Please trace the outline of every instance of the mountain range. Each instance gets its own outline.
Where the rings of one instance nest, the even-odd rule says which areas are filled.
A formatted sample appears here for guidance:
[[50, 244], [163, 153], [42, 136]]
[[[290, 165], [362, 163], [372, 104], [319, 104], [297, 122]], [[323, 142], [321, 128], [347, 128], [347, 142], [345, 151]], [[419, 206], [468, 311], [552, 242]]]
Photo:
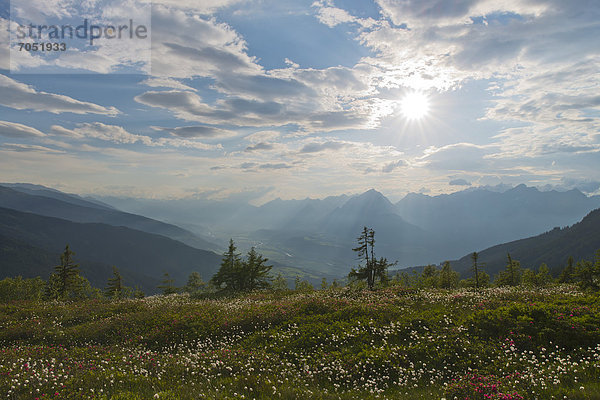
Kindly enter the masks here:
[[[103, 287], [112, 273], [112, 265], [117, 266], [127, 285], [138, 286], [147, 293], [155, 293], [164, 273], [168, 272], [177, 285], [183, 285], [191, 271], [198, 271], [205, 280], [210, 279], [220, 266], [221, 256], [212, 251], [219, 247], [180, 227], [131, 213], [122, 212], [100, 201], [34, 185], [18, 184], [0, 186], [0, 278], [19, 275], [26, 277], [40, 276], [47, 278], [59, 261], [61, 253], [67, 243], [76, 253], [76, 260], [80, 265], [83, 274], [97, 287]], [[317, 285], [323, 276], [331, 280], [333, 276], [326, 274], [318, 274], [275, 262], [271, 262], [275, 272], [282, 272], [291, 282], [297, 274]]]
[[589, 197], [577, 190], [564, 192], [552, 191], [541, 191], [536, 188], [520, 185], [515, 187], [474, 188], [450, 194], [435, 196], [411, 193], [394, 204], [378, 191], [372, 190], [353, 196], [342, 195], [319, 199], [287, 200], [276, 199], [261, 206], [253, 206], [246, 203], [224, 202], [205, 200], [145, 200], [102, 197], [102, 201], [118, 208], [160, 219], [185, 227], [191, 231], [222, 242], [232, 237], [244, 247], [255, 246], [274, 260], [312, 270], [343, 275], [358, 261], [351, 250], [362, 227], [367, 225], [376, 231], [376, 250], [378, 254], [398, 263], [400, 267], [438, 263], [498, 244], [533, 236], [557, 227], [564, 227], [578, 222], [593, 209], [600, 207], [600, 196]]
[[[110, 265], [116, 265], [131, 284], [135, 282], [148, 292], [153, 292], [163, 273], [168, 271], [181, 285], [190, 272], [196, 270], [207, 280], [217, 270], [222, 252], [229, 238], [233, 238], [243, 254], [253, 245], [291, 280], [298, 273], [317, 283], [323, 275], [329, 279], [346, 276], [350, 268], [358, 262], [352, 249], [363, 225], [375, 229], [376, 253], [401, 267], [439, 263], [455, 259], [456, 268], [468, 274], [468, 253], [480, 251], [489, 273], [503, 268], [507, 250], [524, 264], [536, 267], [540, 259], [556, 269], [569, 255], [587, 257], [600, 244], [592, 229], [562, 228], [574, 224], [600, 205], [600, 196], [589, 197], [576, 190], [566, 192], [544, 191], [522, 185], [512, 188], [479, 188], [438, 196], [409, 194], [395, 204], [375, 189], [353, 196], [343, 195], [318, 199], [288, 200], [276, 199], [258, 207], [242, 202], [192, 199], [156, 200], [107, 197], [92, 198], [63, 193], [57, 190], [29, 184], [1, 184], [0, 196], [0, 277], [18, 274], [26, 276], [47, 275], [67, 242], [72, 247], [92, 283], [103, 286], [110, 273]], [[588, 227], [598, 227], [599, 220], [593, 212], [580, 223]], [[577, 251], [577, 242], [586, 243], [586, 251]]]
[[[575, 262], [582, 260], [593, 261], [600, 248], [600, 209], [596, 209], [588, 214], [579, 222], [569, 227], [560, 228], [558, 227], [539, 235], [494, 246], [481, 251], [478, 258], [480, 262], [485, 264], [484, 271], [492, 277], [507, 266], [507, 254], [509, 253], [514, 260], [518, 260], [523, 268], [528, 268], [535, 270], [544, 262], [556, 275], [566, 266], [568, 257], [572, 256]], [[454, 269], [460, 272], [463, 277], [472, 276], [471, 267], [472, 263], [470, 254], [450, 263]]]

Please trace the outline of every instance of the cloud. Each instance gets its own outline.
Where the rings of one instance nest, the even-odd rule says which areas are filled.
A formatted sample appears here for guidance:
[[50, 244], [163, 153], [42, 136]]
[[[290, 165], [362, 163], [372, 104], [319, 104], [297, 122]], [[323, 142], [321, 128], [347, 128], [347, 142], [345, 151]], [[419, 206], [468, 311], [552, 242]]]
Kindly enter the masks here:
[[390, 18], [394, 24], [400, 26], [406, 24], [408, 28], [421, 28], [425, 26], [447, 26], [472, 24], [472, 17], [478, 17], [496, 13], [514, 13], [524, 15], [538, 15], [550, 7], [540, 2], [517, 1], [509, 0], [500, 2], [492, 0], [455, 0], [450, 3], [445, 0], [376, 0], [381, 9], [383, 14]]
[[36, 137], [43, 137], [47, 135], [38, 130], [32, 127], [17, 123], [5, 121], [0, 121], [0, 135], [13, 138]]
[[423, 156], [417, 160], [430, 169], [442, 170], [471, 171], [485, 170], [490, 167], [490, 161], [485, 158], [493, 151], [490, 147], [477, 145], [469, 143], [457, 143], [440, 147], [430, 147], [425, 151]]
[[85, 18], [91, 22], [117, 26], [129, 23], [130, 18], [134, 18], [134, 23], [139, 26], [143, 25], [148, 28], [146, 38], [136, 38], [136, 40], [113, 40], [103, 37], [94, 40], [93, 46], [86, 46], [87, 43], [72, 41], [63, 52], [37, 52], [11, 51], [11, 66], [13, 72], [69, 73], [90, 72], [105, 73], [122, 72], [131, 73], [132, 71], [149, 73], [150, 65], [151, 4], [144, 0], [129, 0], [124, 2], [107, 1], [69, 2], [52, 1], [47, 3], [36, 1], [26, 2], [22, 1], [11, 9], [11, 18], [22, 25], [36, 24], [48, 26], [58, 26], [72, 24]]
[[238, 73], [256, 73], [262, 70], [253, 57], [248, 56], [246, 52], [247, 45], [243, 38], [239, 35], [227, 24], [218, 22], [214, 19], [204, 17], [173, 7], [167, 7], [157, 4], [153, 8], [152, 31], [152, 75], [159, 77], [181, 78], [198, 77], [211, 77], [223, 70]]
[[[400, 167], [409, 165], [407, 161], [401, 159], [396, 161], [384, 163], [379, 166], [368, 166], [362, 171], [366, 174], [374, 174], [379, 173], [388, 174]], [[364, 163], [360, 163], [356, 165], [359, 170], [364, 167]]]
[[68, 112], [78, 114], [98, 114], [114, 116], [120, 113], [115, 107], [105, 107], [92, 103], [79, 101], [70, 97], [64, 95], [48, 93], [36, 90], [32, 87], [14, 80], [4, 75], [0, 75], [0, 105], [19, 110], [25, 110], [44, 111], [56, 114]]
[[197, 14], [211, 14], [221, 9], [229, 7], [238, 3], [241, 3], [245, 0], [203, 0], [201, 3], [196, 0], [153, 0], [153, 5], [163, 5], [171, 8], [176, 7], [180, 9], [186, 9]]
[[407, 164], [408, 163], [404, 160], [400, 160], [386, 164], [382, 167], [382, 172], [385, 173], [389, 173], [399, 167], [406, 166]]
[[200, 150], [210, 150], [221, 149], [222, 145], [211, 145], [192, 140], [177, 138], [167, 138], [163, 137], [157, 138], [152, 138], [148, 136], [129, 133], [124, 127], [113, 125], [109, 125], [98, 122], [92, 123], [80, 123], [74, 129], [69, 129], [56, 125], [52, 126], [52, 133], [61, 136], [70, 136], [77, 139], [96, 139], [121, 144], [135, 144], [137, 143], [152, 147], [159, 147], [192, 148]]
[[198, 126], [188, 126], [172, 128], [167, 128], [155, 127], [156, 130], [168, 132], [173, 135], [178, 137], [185, 138], [199, 138], [201, 137], [206, 138], [225, 137], [235, 135], [235, 132], [230, 131], [210, 126], [202, 125]]
[[593, 193], [595, 194], [600, 188], [600, 182], [588, 179], [581, 179], [566, 177], [561, 178], [561, 186], [565, 188], [571, 189], [576, 188], [585, 193], [591, 194]]
[[36, 145], [21, 144], [3, 143], [0, 148], [4, 150], [9, 151], [23, 153], [35, 152], [48, 153], [61, 154], [65, 152], [63, 151], [57, 150], [42, 146]]
[[75, 128], [71, 130], [55, 125], [53, 131], [65, 134], [71, 131], [73, 137], [80, 138], [91, 138], [123, 144], [133, 144], [139, 142], [148, 145], [152, 142], [151, 138], [141, 135], [131, 134], [121, 126], [109, 125], [98, 122], [92, 123], [81, 123]]
[[471, 186], [471, 183], [467, 181], [464, 179], [454, 179], [449, 182], [449, 185], [454, 186]]
[[174, 89], [196, 91], [196, 89], [182, 83], [178, 80], [164, 77], [160, 78], [161, 77], [153, 77], [140, 82], [140, 84], [152, 87], [170, 88]]
[[323, 143], [316, 142], [310, 143], [303, 146], [299, 151], [301, 153], [316, 153], [326, 151], [334, 151], [342, 149], [346, 147], [352, 146], [352, 144], [344, 142], [334, 141], [321, 142]]
[[[371, 98], [375, 93], [375, 88], [370, 84], [368, 72], [360, 68], [334, 67], [322, 69], [300, 69], [297, 64], [289, 63], [287, 68], [266, 71], [255, 58], [248, 55], [246, 42], [236, 31], [226, 24], [202, 17], [194, 17], [180, 10], [158, 6], [153, 21], [153, 34], [161, 39], [153, 41], [153, 75], [157, 78], [170, 78], [169, 82], [161, 83], [150, 81], [152, 85], [177, 89], [165, 91], [149, 91], [134, 98], [139, 103], [168, 110], [180, 119], [218, 125], [225, 124], [251, 127], [297, 125], [305, 132], [376, 128], [383, 117], [394, 111], [380, 99]], [[200, 96], [171, 81], [176, 78], [188, 78], [205, 77], [212, 79], [210, 89], [218, 93], [216, 101], [207, 102]]]
[[334, 27], [339, 24], [351, 22], [356, 22], [356, 18], [351, 15], [346, 11], [342, 9], [334, 7], [326, 6], [325, 7], [324, 2], [315, 2], [312, 7], [318, 6], [317, 17], [320, 22], [330, 27]]
[[275, 145], [267, 143], [263, 142], [260, 142], [253, 145], [246, 147], [245, 151], [248, 152], [263, 150], [271, 150], [275, 147], [273, 146]]
[[10, 70], [10, 43], [9, 20], [2, 18], [0, 18], [0, 70]]
[[74, 131], [75, 130], [68, 129], [58, 125], [52, 125], [50, 129], [51, 133], [54, 135], [64, 136], [68, 136], [76, 138], [83, 138], [84, 136], [82, 133]]
[[267, 163], [259, 165], [260, 170], [261, 169], [276, 169], [274, 170], [281, 169], [287, 169], [292, 168], [292, 166], [285, 163]]
[[244, 138], [246, 140], [254, 143], [261, 142], [273, 141], [277, 139], [281, 136], [281, 133], [277, 131], [260, 131], [249, 135]]

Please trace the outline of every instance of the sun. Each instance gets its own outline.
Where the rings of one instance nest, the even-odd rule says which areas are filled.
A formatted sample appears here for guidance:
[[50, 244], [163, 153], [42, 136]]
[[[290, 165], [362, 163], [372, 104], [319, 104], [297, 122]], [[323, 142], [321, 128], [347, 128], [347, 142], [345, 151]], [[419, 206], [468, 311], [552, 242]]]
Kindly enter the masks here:
[[401, 101], [401, 111], [405, 118], [409, 120], [419, 120], [425, 117], [429, 112], [430, 105], [429, 98], [422, 92], [415, 91], [407, 93]]

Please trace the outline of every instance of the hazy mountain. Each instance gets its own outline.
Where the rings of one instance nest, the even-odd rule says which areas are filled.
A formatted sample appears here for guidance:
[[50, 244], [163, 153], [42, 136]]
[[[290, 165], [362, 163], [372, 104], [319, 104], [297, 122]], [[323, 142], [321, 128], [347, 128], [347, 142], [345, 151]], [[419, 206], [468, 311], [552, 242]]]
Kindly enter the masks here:
[[[4, 235], [0, 235], [0, 278], [21, 276], [25, 278], [33, 278], [39, 276], [44, 279], [48, 279], [49, 275], [54, 271], [54, 267], [60, 263], [60, 253], [64, 250], [64, 246], [60, 251], [53, 252]], [[89, 280], [94, 287], [102, 288], [106, 286], [108, 277], [112, 276], [112, 265], [85, 260], [76, 253], [74, 259], [79, 266], [81, 274]], [[137, 287], [149, 293], [153, 293], [160, 282], [160, 277], [151, 277], [120, 267], [119, 271], [126, 286]]]
[[[563, 228], [556, 228], [540, 235], [503, 244], [497, 245], [479, 252], [479, 261], [486, 264], [485, 271], [492, 277], [507, 266], [507, 253], [511, 253], [512, 259], [519, 260], [523, 268], [537, 269], [541, 263], [545, 262], [551, 270], [559, 271], [565, 266], [569, 256], [573, 256], [576, 262], [582, 259], [594, 260], [595, 252], [600, 249], [600, 208], [591, 212], [579, 222], [569, 227]], [[471, 260], [469, 254], [456, 261], [452, 262], [452, 266], [464, 276], [468, 276], [470, 272]]]
[[372, 227], [376, 233], [376, 250], [378, 255], [387, 257], [391, 261], [399, 261], [399, 266], [420, 265], [459, 257], [471, 251], [545, 232], [556, 226], [567, 226], [578, 221], [591, 210], [600, 206], [600, 197], [587, 197], [577, 190], [566, 192], [542, 191], [522, 185], [513, 188], [504, 186], [473, 188], [447, 195], [433, 196], [410, 194], [396, 204], [392, 204], [383, 194], [373, 190], [354, 196], [336, 196], [323, 199], [284, 200], [276, 199], [258, 207], [239, 202], [190, 199], [165, 201], [103, 198], [105, 202], [119, 208], [176, 223], [197, 233], [201, 232], [223, 244], [231, 237], [244, 249], [254, 246], [273, 260], [313, 271], [343, 274], [357, 261], [352, 249], [363, 226]]
[[114, 207], [93, 198], [84, 198], [75, 194], [69, 194], [50, 188], [44, 186], [25, 183], [0, 183], [0, 186], [7, 187], [19, 192], [36, 196], [41, 196], [58, 200], [72, 204], [87, 207], [103, 209], [114, 209]]
[[600, 198], [586, 196], [578, 190], [563, 192], [552, 191], [542, 192], [535, 188], [521, 185], [503, 192], [487, 189], [471, 189], [447, 195], [431, 196], [419, 194], [410, 194], [395, 204], [398, 214], [408, 221], [434, 234], [439, 242], [445, 242], [451, 245], [447, 258], [472, 250], [484, 248], [495, 244], [532, 236], [559, 226], [568, 226], [580, 220], [590, 211], [600, 206]]
[[[86, 260], [105, 265], [114, 265], [121, 269], [134, 272], [138, 276], [144, 276], [159, 279], [164, 272], [169, 272], [178, 284], [183, 284], [191, 271], [198, 271], [204, 279], [209, 279], [218, 269], [221, 257], [213, 252], [197, 249], [163, 236], [139, 231], [128, 228], [95, 223], [78, 223], [56, 218], [37, 215], [4, 208], [0, 208], [0, 235], [31, 246], [37, 247], [54, 254], [59, 254], [68, 242], [80, 260]], [[2, 273], [9, 269], [3, 266]], [[155, 288], [144, 288], [149, 291]]]
[[75, 222], [94, 222], [117, 226], [123, 226], [142, 231], [166, 236], [199, 249], [215, 250], [219, 247], [182, 228], [145, 217], [129, 213], [122, 212], [115, 209], [102, 206], [83, 199], [45, 188], [43, 189], [22, 187], [19, 191], [0, 185], [0, 207], [4, 207], [51, 217], [55, 217]]
[[335, 209], [345, 203], [349, 197], [345, 195], [339, 196], [332, 196], [322, 199], [284, 200], [278, 198], [262, 205], [252, 212], [255, 222], [255, 226], [258, 225], [262, 228], [273, 229], [289, 229], [299, 231], [314, 232], [316, 222], [320, 221]]
[[[387, 257], [391, 261], [398, 261], [405, 266], [422, 260], [429, 255], [423, 245], [427, 235], [422, 229], [407, 222], [397, 215], [394, 206], [384, 195], [372, 189], [360, 195], [349, 198], [328, 198], [321, 201], [309, 200], [300, 201], [304, 206], [295, 219], [290, 220], [281, 229], [259, 229], [247, 235], [255, 241], [254, 245], [273, 259], [308, 269], [342, 275], [346, 275], [350, 268], [357, 263], [356, 254], [352, 250], [363, 227], [368, 226], [376, 231], [376, 255]], [[278, 206], [282, 208], [285, 201], [277, 200]]]
[[[161, 220], [182, 227], [207, 240], [227, 241], [234, 233], [241, 230], [247, 231], [247, 217], [255, 212], [257, 207], [240, 202], [206, 200], [192, 198], [167, 200], [127, 198], [104, 196], [99, 199], [123, 211]], [[250, 230], [256, 229], [255, 225], [251, 226]]]

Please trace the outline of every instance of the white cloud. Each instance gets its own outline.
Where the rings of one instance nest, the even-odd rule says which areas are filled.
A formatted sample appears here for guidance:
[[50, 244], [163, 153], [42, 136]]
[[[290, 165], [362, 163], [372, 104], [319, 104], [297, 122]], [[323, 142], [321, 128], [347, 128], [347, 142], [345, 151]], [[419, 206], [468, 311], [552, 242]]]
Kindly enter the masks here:
[[440, 147], [431, 147], [426, 149], [422, 157], [417, 158], [417, 163], [430, 169], [440, 170], [465, 171], [477, 171], [491, 169], [489, 161], [484, 158], [494, 151], [488, 146], [482, 146], [469, 143], [457, 143]]
[[3, 143], [0, 148], [6, 151], [10, 151], [19, 153], [30, 152], [36, 152], [56, 154], [64, 154], [64, 151], [53, 149], [43, 146], [37, 145], [21, 144], [7, 143]]
[[112, 106], [106, 107], [88, 102], [83, 102], [64, 95], [50, 93], [39, 91], [30, 86], [17, 81], [4, 75], [0, 75], [0, 104], [7, 107], [20, 110], [26, 110], [45, 111], [56, 114], [68, 112], [78, 114], [99, 114], [113, 116], [119, 114], [119, 110]]
[[140, 84], [152, 87], [170, 88], [174, 89], [196, 91], [196, 89], [184, 84], [177, 80], [163, 77], [161, 78], [150, 78], [140, 82]]
[[9, 49], [10, 44], [10, 40], [9, 21], [3, 18], [0, 18], [0, 69], [9, 70], [10, 68], [10, 53]]
[[277, 131], [272, 131], [268, 130], [270, 131], [262, 131], [256, 132], [245, 137], [244, 139], [246, 140], [254, 143], [266, 141], [273, 141], [277, 139], [281, 136], [281, 133]]
[[258, 73], [263, 69], [246, 52], [246, 42], [230, 26], [212, 19], [203, 18], [190, 12], [179, 9], [158, 5], [153, 7], [152, 42], [152, 75], [160, 77], [180, 78], [197, 77], [210, 77], [223, 71], [239, 73]]
[[52, 133], [63, 136], [68, 135], [77, 139], [91, 138], [121, 144], [133, 144], [138, 143], [152, 147], [164, 147], [187, 148], [202, 150], [210, 150], [221, 149], [222, 145], [214, 145], [202, 143], [195, 140], [176, 138], [167, 138], [163, 137], [157, 138], [153, 138], [144, 135], [132, 134], [122, 127], [114, 125], [109, 125], [97, 122], [91, 123], [81, 123], [76, 127], [72, 129], [67, 129], [57, 125], [52, 126]]
[[187, 126], [172, 128], [168, 128], [154, 127], [155, 130], [166, 132], [169, 132], [171, 135], [183, 138], [220, 138], [224, 137], [233, 136], [237, 134], [235, 132], [211, 126], [203, 125], [198, 126]]
[[312, 142], [304, 145], [299, 151], [301, 153], [317, 153], [327, 151], [336, 151], [342, 149], [346, 147], [353, 146], [353, 144], [345, 142], [337, 141], [328, 141], [324, 142]]
[[5, 121], [0, 121], [0, 135], [3, 136], [15, 138], [32, 137], [44, 137], [45, 134], [36, 129], [32, 127], [17, 123]]
[[317, 17], [320, 22], [330, 27], [333, 27], [339, 24], [351, 22], [356, 22], [356, 18], [351, 15], [346, 11], [342, 9], [334, 7], [326, 6], [322, 3], [313, 3], [313, 7], [318, 7], [318, 12]]

